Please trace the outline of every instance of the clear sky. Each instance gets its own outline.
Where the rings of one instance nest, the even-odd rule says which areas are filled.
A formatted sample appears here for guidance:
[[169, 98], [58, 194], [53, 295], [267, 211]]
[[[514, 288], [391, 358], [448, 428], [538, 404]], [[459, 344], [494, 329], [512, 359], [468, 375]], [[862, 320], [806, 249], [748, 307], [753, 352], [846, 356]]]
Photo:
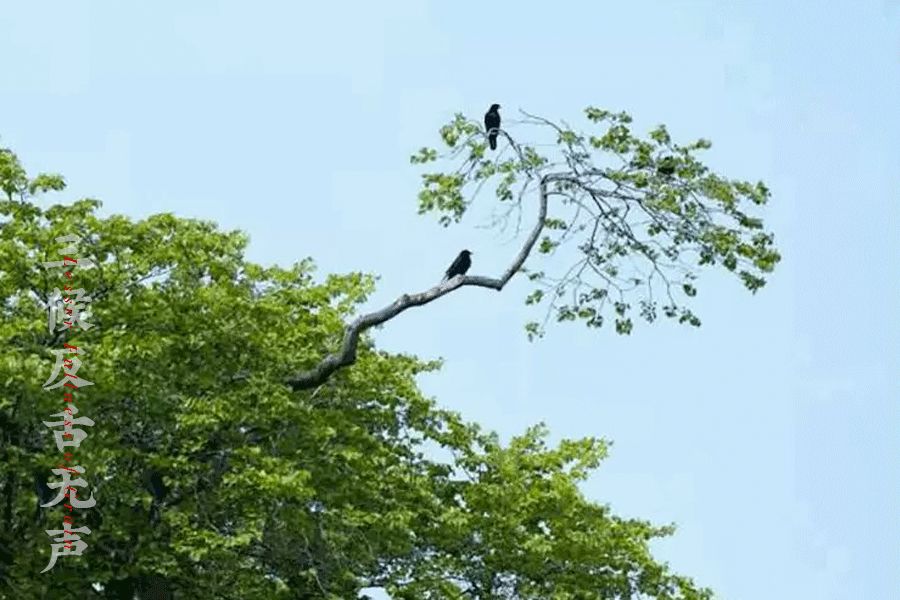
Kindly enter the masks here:
[[497, 275], [516, 249], [472, 218], [447, 230], [416, 214], [417, 171], [407, 163], [413, 149], [436, 142], [436, 129], [458, 110], [479, 119], [490, 103], [500, 102], [508, 119], [520, 108], [579, 124], [586, 104], [632, 112], [640, 129], [665, 121], [676, 139], [712, 138], [709, 162], [728, 176], [767, 181], [774, 194], [766, 215], [784, 257], [769, 286], [753, 298], [734, 279], [710, 271], [703, 276], [696, 306], [704, 324], [700, 331], [667, 324], [637, 327], [631, 338], [571, 325], [552, 329], [547, 339], [531, 345], [523, 335], [525, 285], [514, 285], [501, 294], [468, 288], [397, 319], [375, 334], [383, 348], [446, 359], [446, 368], [421, 382], [439, 401], [507, 437], [544, 420], [557, 438], [596, 435], [614, 440], [613, 455], [583, 489], [623, 514], [679, 524], [679, 533], [656, 548], [673, 567], [732, 600], [888, 600], [900, 591], [900, 436], [898, 335], [900, 231], [900, 7], [889, 0], [622, 2], [203, 2], [6, 2], [0, 12], [0, 144], [14, 148], [30, 170], [61, 171], [71, 186], [60, 200], [92, 195], [105, 201], [104, 210], [139, 217], [162, 211], [210, 219], [251, 234], [250, 259], [284, 265], [312, 255], [323, 273], [362, 270], [382, 276], [370, 308], [433, 284], [461, 247], [476, 251], [473, 274]]

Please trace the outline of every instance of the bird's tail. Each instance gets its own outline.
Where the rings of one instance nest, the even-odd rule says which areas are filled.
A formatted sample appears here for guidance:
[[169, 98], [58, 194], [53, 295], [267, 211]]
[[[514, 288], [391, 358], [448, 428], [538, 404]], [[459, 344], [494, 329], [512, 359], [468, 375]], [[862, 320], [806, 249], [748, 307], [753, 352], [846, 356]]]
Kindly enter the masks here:
[[496, 150], [497, 144], [497, 133], [493, 130], [488, 136], [489, 145], [491, 150]]

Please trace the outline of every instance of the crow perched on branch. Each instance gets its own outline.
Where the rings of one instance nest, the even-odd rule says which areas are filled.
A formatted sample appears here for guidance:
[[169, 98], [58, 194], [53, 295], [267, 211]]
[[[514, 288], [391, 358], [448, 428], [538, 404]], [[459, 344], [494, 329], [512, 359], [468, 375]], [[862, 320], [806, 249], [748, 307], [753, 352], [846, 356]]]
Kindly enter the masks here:
[[458, 275], [464, 275], [471, 266], [471, 258], [472, 252], [463, 249], [447, 270], [443, 280], [446, 281]]
[[675, 174], [677, 166], [675, 158], [671, 156], [664, 156], [658, 163], [657, 170], [660, 175], [670, 178]]
[[145, 488], [150, 492], [153, 497], [150, 512], [150, 523], [156, 523], [159, 519], [159, 506], [167, 494], [168, 490], [160, 474], [155, 469], [149, 468], [144, 471], [144, 480]]
[[491, 150], [496, 150], [497, 144], [497, 137], [501, 122], [501, 118], [498, 111], [501, 105], [497, 104], [492, 104], [489, 110], [485, 115], [484, 119], [485, 127], [488, 137], [489, 145]]
[[48, 503], [54, 499], [56, 495], [47, 484], [46, 475], [42, 475], [38, 470], [33, 473], [34, 477], [34, 487], [37, 497], [37, 503], [35, 515], [35, 520], [39, 521], [41, 513], [42, 505]]

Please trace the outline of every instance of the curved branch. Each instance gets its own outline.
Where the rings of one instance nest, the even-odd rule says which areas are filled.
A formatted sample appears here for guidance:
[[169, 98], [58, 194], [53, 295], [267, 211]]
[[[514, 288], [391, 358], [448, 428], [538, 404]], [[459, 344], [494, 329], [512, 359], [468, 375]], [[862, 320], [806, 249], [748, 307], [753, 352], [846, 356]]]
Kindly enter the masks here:
[[311, 389], [322, 384], [336, 371], [355, 363], [360, 336], [368, 329], [383, 324], [410, 308], [425, 305], [464, 286], [476, 286], [501, 291], [515, 274], [520, 271], [536, 243], [545, 224], [548, 205], [547, 183], [565, 177], [565, 173], [543, 175], [540, 184], [539, 204], [537, 219], [534, 227], [518, 253], [510, 265], [498, 279], [482, 276], [457, 276], [423, 292], [412, 294], [404, 294], [387, 306], [374, 312], [362, 315], [349, 324], [345, 329], [340, 351], [326, 357], [314, 368], [290, 377], [286, 382], [295, 390]]

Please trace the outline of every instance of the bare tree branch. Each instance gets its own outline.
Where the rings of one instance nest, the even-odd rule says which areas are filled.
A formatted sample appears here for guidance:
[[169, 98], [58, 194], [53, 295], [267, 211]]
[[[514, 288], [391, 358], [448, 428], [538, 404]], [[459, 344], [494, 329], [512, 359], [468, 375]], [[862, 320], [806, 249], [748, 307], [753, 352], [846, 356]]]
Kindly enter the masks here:
[[311, 389], [322, 384], [336, 371], [355, 363], [360, 336], [367, 330], [391, 320], [409, 308], [423, 306], [464, 286], [476, 286], [501, 291], [515, 274], [520, 271], [535, 245], [544, 227], [547, 215], [549, 193], [547, 187], [550, 182], [564, 178], [566, 173], [545, 174], [541, 179], [537, 219], [534, 227], [518, 253], [509, 266], [498, 279], [482, 276], [459, 276], [444, 282], [423, 292], [412, 294], [404, 294], [387, 306], [377, 311], [362, 315], [356, 319], [345, 328], [342, 344], [339, 352], [327, 356], [314, 368], [295, 375], [288, 379], [287, 383], [295, 390]]

